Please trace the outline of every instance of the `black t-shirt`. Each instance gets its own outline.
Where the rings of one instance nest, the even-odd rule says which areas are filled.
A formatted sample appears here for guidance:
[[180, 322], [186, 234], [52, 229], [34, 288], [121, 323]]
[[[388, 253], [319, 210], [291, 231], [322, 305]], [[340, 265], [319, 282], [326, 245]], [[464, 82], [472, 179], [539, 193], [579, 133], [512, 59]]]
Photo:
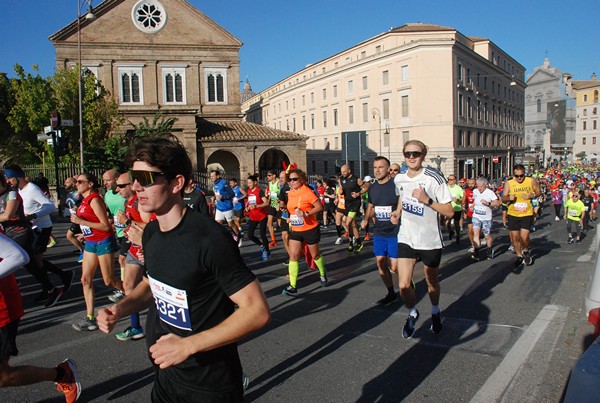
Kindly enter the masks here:
[[354, 203], [360, 203], [360, 196], [355, 198], [350, 195], [354, 192], [358, 193], [361, 191], [361, 187], [358, 183], [358, 178], [352, 175], [351, 175], [347, 177], [341, 177], [340, 181], [342, 186], [345, 203], [346, 206], [350, 205]]
[[200, 187], [196, 187], [189, 193], [184, 192], [183, 196], [183, 200], [185, 204], [192, 209], [198, 211], [207, 215], [209, 215], [209, 210], [208, 205], [206, 201], [205, 193], [203, 191]]
[[589, 211], [591, 206], [592, 206], [593, 202], [594, 201], [592, 196], [584, 196], [580, 198], [586, 208], [586, 212]]
[[386, 183], [381, 184], [376, 181], [369, 186], [369, 203], [374, 206], [376, 220], [373, 230], [373, 237], [396, 237], [400, 226], [392, 224], [390, 220], [392, 211], [396, 209], [398, 202], [398, 197], [396, 194], [396, 187], [393, 179], [389, 179]]
[[[228, 297], [254, 281], [255, 277], [244, 263], [237, 246], [225, 228], [206, 215], [187, 209], [180, 223], [171, 231], [161, 232], [157, 221], [150, 222], [144, 230], [143, 239], [145, 258], [145, 274], [148, 278], [156, 302], [157, 318], [155, 322], [156, 334], [149, 336], [158, 338], [162, 334], [172, 333], [179, 336], [186, 337], [214, 327], [222, 322], [234, 312], [234, 304]], [[190, 398], [189, 393], [195, 390], [215, 393], [240, 389], [241, 382], [241, 366], [237, 350], [237, 344], [233, 343], [210, 351], [196, 354], [180, 364], [165, 369], [162, 376], [156, 378], [178, 385], [174, 390], [181, 390], [181, 398], [171, 397], [172, 401], [183, 401]], [[159, 385], [170, 390], [169, 385]]]

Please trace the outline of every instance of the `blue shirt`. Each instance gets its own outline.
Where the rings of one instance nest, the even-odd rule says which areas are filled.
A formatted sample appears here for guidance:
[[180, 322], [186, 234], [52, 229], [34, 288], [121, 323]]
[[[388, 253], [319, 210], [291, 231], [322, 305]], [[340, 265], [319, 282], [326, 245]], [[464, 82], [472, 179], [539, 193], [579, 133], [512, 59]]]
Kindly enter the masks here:
[[213, 188], [215, 195], [220, 195], [222, 200], [217, 200], [216, 206], [218, 211], [226, 212], [233, 209], [233, 204], [232, 200], [234, 196], [234, 193], [229, 184], [224, 180], [224, 179], [220, 178], [213, 184]]
[[[240, 186], [239, 185], [231, 189], [234, 191], [234, 197], [238, 199], [242, 198], [244, 195], [241, 190]], [[234, 210], [242, 210], [243, 208], [243, 203], [238, 201], [238, 202], [233, 203], [233, 206]]]

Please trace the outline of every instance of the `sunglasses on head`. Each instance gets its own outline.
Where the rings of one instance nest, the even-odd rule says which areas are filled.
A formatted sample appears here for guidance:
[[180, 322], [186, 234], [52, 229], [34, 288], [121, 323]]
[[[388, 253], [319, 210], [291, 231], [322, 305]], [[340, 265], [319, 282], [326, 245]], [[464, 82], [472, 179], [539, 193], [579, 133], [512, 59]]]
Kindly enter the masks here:
[[419, 158], [424, 154], [420, 151], [404, 151], [403, 154], [405, 158]]
[[299, 177], [295, 177], [293, 178], [289, 178], [289, 181], [293, 182], [301, 180], [300, 179]]
[[142, 186], [145, 187], [155, 184], [157, 178], [166, 174], [162, 172], [157, 172], [141, 170], [129, 170], [129, 174], [131, 182], [132, 183], [136, 181]]
[[124, 184], [119, 184], [115, 185], [118, 186], [116, 187], [122, 189], [129, 185], [130, 185], [130, 183], [126, 183]]

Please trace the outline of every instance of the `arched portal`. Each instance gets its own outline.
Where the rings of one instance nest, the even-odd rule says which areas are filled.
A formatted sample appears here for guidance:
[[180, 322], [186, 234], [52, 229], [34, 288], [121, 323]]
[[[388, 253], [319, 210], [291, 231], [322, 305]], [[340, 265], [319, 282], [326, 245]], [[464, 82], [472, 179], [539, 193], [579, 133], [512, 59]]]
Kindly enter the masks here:
[[283, 161], [289, 166], [290, 161], [287, 155], [283, 151], [276, 149], [271, 148], [265, 151], [261, 156], [258, 163], [258, 169], [260, 173], [270, 170], [274, 170], [278, 172], [283, 170]]
[[236, 156], [230, 152], [222, 150], [219, 150], [215, 152], [208, 158], [206, 166], [208, 171], [214, 170], [215, 169], [222, 170], [221, 174], [222, 173], [229, 176], [239, 176], [240, 172], [240, 164]]

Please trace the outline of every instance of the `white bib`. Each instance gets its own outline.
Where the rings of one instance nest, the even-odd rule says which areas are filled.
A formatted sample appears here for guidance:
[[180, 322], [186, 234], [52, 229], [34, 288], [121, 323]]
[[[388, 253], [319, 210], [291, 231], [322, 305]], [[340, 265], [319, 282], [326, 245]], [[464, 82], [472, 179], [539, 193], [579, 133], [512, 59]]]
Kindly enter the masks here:
[[378, 221], [388, 221], [391, 219], [392, 207], [393, 206], [375, 206], [375, 216]]
[[175, 327], [185, 330], [192, 331], [191, 321], [187, 298], [187, 294], [185, 290], [180, 290], [154, 279], [150, 277], [148, 277], [153, 295], [155, 299], [157, 309], [160, 319], [164, 322]]

